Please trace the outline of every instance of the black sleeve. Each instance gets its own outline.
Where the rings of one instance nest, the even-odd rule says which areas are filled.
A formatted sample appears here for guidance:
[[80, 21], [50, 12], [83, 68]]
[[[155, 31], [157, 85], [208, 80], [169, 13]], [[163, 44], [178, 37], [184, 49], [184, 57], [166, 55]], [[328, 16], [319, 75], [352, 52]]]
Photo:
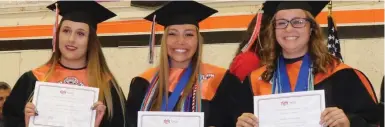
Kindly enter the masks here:
[[239, 112], [241, 113], [239, 116], [243, 113], [254, 113], [254, 94], [252, 88], [250, 76], [246, 76], [245, 80], [243, 81], [243, 85], [241, 86], [246, 87], [242, 89], [247, 89], [250, 91], [245, 91], [241, 90], [240, 92], [241, 96], [243, 93], [245, 98], [242, 103], [243, 105], [241, 109], [243, 109]]
[[[115, 88], [111, 81], [110, 83], [111, 85], [111, 95], [113, 106], [113, 115], [110, 117], [108, 117], [108, 113], [106, 112], [104, 116], [103, 115], [103, 119], [101, 122], [100, 127], [125, 127], [126, 122], [125, 121], [125, 116], [123, 112], [124, 104], [123, 103], [125, 102], [121, 102], [119, 95], [120, 94], [123, 95], [122, 91], [121, 90], [119, 86], [119, 88]], [[122, 99], [124, 99], [125, 101], [124, 95]], [[107, 111], [108, 111], [108, 106], [106, 110]], [[119, 94], [118, 93], [119, 91]]]
[[207, 125], [209, 126], [222, 127], [234, 127], [236, 123], [237, 117], [241, 115], [241, 113], [245, 111], [249, 105], [247, 104], [250, 102], [250, 98], [252, 99], [253, 95], [249, 85], [245, 85], [241, 83], [237, 77], [227, 72], [223, 78], [220, 85], [219, 85], [216, 93], [214, 97], [210, 102], [209, 117], [207, 121]]
[[[353, 69], [343, 69], [333, 74], [333, 75], [326, 79], [330, 84], [325, 87], [326, 103], [326, 107], [337, 107], [343, 110], [348, 117], [352, 127], [365, 127], [371, 125], [378, 124], [380, 116], [380, 111], [376, 103], [372, 98], [364, 84], [364, 83]], [[373, 91], [372, 88], [367, 88], [371, 91]], [[370, 87], [372, 85], [369, 83]]]
[[126, 115], [127, 127], [137, 127], [137, 122], [138, 112], [140, 109], [142, 103], [148, 86], [149, 86], [149, 82], [145, 79], [140, 77], [136, 77], [134, 78], [133, 78], [130, 84], [130, 87], [126, 103]]
[[24, 109], [27, 102], [30, 96], [34, 90], [35, 84], [37, 80], [35, 76], [33, 75], [32, 70], [28, 72], [24, 73], [18, 80], [14, 86], [9, 96], [4, 104], [3, 111], [4, 118], [5, 124], [6, 127], [25, 127], [24, 113]]

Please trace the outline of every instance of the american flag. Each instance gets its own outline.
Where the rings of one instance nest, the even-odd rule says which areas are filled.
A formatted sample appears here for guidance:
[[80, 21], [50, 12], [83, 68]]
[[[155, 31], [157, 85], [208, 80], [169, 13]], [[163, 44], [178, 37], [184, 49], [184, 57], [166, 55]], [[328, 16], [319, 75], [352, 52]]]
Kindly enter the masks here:
[[328, 42], [327, 46], [330, 53], [338, 58], [343, 62], [343, 59], [341, 54], [340, 41], [337, 34], [337, 28], [336, 30], [335, 26], [332, 16], [328, 16]]

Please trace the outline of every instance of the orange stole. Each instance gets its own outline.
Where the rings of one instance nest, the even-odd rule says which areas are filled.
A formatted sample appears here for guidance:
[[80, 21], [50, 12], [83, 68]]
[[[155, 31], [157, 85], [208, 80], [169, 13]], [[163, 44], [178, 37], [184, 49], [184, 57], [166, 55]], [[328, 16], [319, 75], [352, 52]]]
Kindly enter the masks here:
[[[250, 74], [250, 79], [254, 95], [256, 96], [261, 95], [267, 95], [272, 93], [272, 86], [273, 85], [268, 82], [262, 81], [261, 76], [266, 69], [266, 65], [254, 71]], [[292, 91], [294, 91], [294, 90], [302, 62], [303, 61], [299, 61], [294, 63], [286, 65], [288, 72], [288, 74]], [[338, 64], [333, 70], [329, 69], [327, 73], [320, 73], [314, 76], [314, 85], [316, 85], [327, 78], [340, 70], [345, 69], [351, 68], [351, 67], [343, 63]], [[365, 78], [364, 74], [355, 69], [354, 69], [359, 78], [360, 78], [366, 89], [369, 93], [374, 101], [377, 102], [377, 100], [375, 96], [374, 91], [372, 90], [370, 82]]]
[[[202, 78], [201, 91], [202, 89], [202, 99], [209, 100], [213, 99], [215, 95], [216, 91], [220, 84], [226, 72], [226, 69], [218, 67], [213, 65], [202, 63], [200, 72], [201, 72], [200, 78]], [[170, 70], [169, 81], [170, 85], [169, 86], [169, 91], [172, 92], [175, 88], [181, 76], [184, 69], [176, 68], [171, 68]], [[158, 70], [158, 68], [151, 68], [146, 71], [142, 74], [139, 76], [145, 79], [149, 82], [151, 83], [152, 78], [156, 75], [155, 74]]]
[[[55, 65], [55, 73], [54, 71], [51, 77], [46, 81], [45, 82], [64, 83], [68, 83], [76, 85], [81, 85], [88, 86], [87, 73], [86, 69], [78, 70], [70, 70], [63, 67], [58, 64], [59, 65]], [[40, 67], [33, 70], [32, 71], [34, 75], [37, 79], [39, 81], [43, 81], [50, 67], [50, 65], [44, 65]]]

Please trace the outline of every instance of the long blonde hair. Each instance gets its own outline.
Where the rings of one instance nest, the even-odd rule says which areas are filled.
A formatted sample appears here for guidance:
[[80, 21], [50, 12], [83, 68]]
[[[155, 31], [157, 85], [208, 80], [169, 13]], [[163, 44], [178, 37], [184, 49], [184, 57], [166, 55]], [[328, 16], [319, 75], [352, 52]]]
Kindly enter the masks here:
[[[169, 57], [168, 57], [166, 40], [167, 38], [168, 28], [166, 28], [162, 37], [161, 42], [161, 52], [160, 56], [159, 73], [159, 83], [157, 88], [155, 92], [155, 97], [156, 97], [151, 107], [152, 112], [153, 111], [159, 111], [161, 107], [163, 99], [163, 96], [167, 96], [167, 100], [168, 99], [169, 79], [169, 69], [170, 71], [169, 62]], [[198, 45], [197, 50], [193, 56], [191, 61], [193, 70], [193, 73], [189, 79], [189, 81], [185, 89], [184, 90], [181, 98], [177, 105], [177, 110], [181, 110], [180, 109], [184, 99], [185, 100], [190, 92], [192, 92], [193, 85], [197, 82], [199, 77], [200, 65], [202, 57], [202, 51], [203, 43], [203, 38], [199, 32], [199, 28], [196, 28], [197, 32], [198, 41]]]
[[[111, 91], [111, 86], [115, 89], [119, 96], [122, 110], [125, 115], [125, 98], [121, 89], [113, 75], [107, 65], [104, 55], [102, 51], [100, 42], [97, 37], [96, 31], [93, 27], [89, 27], [90, 32], [89, 33], [86, 57], [87, 61], [87, 74], [88, 84], [90, 87], [94, 87], [99, 88], [99, 101], [106, 102], [108, 117], [111, 119], [113, 115], [113, 105]], [[59, 64], [60, 58], [62, 54], [61, 53], [58, 44], [56, 44], [55, 49], [56, 52], [53, 52], [50, 59], [45, 65], [51, 65], [43, 81], [47, 81], [52, 76], [55, 71], [55, 65]], [[61, 28], [63, 21], [61, 21], [57, 29], [56, 34], [56, 42], [60, 43], [59, 40], [59, 36]]]
[[[339, 61], [329, 53], [325, 42], [324, 36], [320, 27], [318, 23], [316, 23], [315, 19], [312, 15], [312, 14], [307, 11], [304, 10], [305, 13], [307, 18], [310, 19], [311, 27], [312, 29], [309, 41], [308, 42], [308, 51], [310, 55], [311, 59], [313, 63], [314, 74], [319, 73], [325, 73], [327, 72], [329, 67], [334, 68], [334, 61], [337, 61], [339, 64]], [[278, 43], [276, 39], [274, 26], [275, 16], [273, 16], [266, 30], [267, 34], [265, 37], [264, 49], [265, 49], [262, 56], [262, 64], [267, 66], [266, 67], [266, 71], [262, 74], [262, 79], [266, 81], [268, 81], [271, 79], [276, 67], [276, 61], [282, 51], [282, 48]]]

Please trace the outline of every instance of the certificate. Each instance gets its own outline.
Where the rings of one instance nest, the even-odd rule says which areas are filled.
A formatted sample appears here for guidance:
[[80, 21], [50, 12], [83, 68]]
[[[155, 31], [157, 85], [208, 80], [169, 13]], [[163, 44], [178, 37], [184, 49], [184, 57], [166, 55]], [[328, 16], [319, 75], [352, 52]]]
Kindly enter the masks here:
[[254, 97], [254, 113], [259, 119], [259, 127], [323, 127], [319, 124], [322, 111], [325, 109], [325, 101], [324, 90], [319, 90], [315, 91], [295, 92], [287, 93], [257, 96]]
[[163, 112], [153, 111], [147, 112], [139, 111], [138, 114], [138, 127], [204, 127], [204, 113], [202, 112]]
[[93, 104], [98, 101], [99, 89], [90, 87], [70, 85], [68, 84], [63, 84], [43, 82], [36, 82], [34, 91], [33, 102], [38, 112], [38, 116], [30, 117], [29, 123], [29, 127], [94, 127], [96, 114], [96, 111], [91, 109]]

